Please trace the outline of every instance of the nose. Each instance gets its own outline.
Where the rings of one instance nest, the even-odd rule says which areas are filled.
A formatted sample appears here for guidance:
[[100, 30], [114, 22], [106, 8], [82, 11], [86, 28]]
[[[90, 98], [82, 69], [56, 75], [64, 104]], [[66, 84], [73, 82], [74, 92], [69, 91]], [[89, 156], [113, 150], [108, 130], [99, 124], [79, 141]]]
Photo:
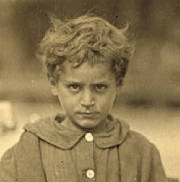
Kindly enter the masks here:
[[81, 100], [81, 105], [85, 107], [93, 107], [95, 103], [93, 94], [91, 90], [87, 89], [85, 89], [82, 95]]

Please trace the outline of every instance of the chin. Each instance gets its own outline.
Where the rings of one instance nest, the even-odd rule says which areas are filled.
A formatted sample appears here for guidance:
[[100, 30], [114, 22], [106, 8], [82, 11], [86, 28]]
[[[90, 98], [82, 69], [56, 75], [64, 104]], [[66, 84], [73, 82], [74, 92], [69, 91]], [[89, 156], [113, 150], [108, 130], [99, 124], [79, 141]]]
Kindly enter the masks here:
[[94, 123], [94, 121], [90, 120], [92, 121], [88, 120], [83, 120], [83, 121], [76, 123], [80, 128], [85, 129], [92, 129], [96, 128], [99, 124], [100, 123]]

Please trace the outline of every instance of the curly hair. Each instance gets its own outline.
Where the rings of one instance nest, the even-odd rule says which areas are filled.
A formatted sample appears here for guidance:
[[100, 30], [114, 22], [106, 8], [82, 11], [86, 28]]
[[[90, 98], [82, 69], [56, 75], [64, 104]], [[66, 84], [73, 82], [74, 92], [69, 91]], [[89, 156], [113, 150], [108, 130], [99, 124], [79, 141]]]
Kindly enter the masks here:
[[45, 67], [47, 74], [49, 80], [52, 85], [56, 85], [58, 81], [62, 67], [63, 61], [69, 61], [73, 67], [77, 67], [86, 61], [91, 64], [102, 62], [107, 62], [111, 63], [112, 72], [115, 73], [116, 81], [118, 86], [122, 84], [125, 75], [127, 71], [128, 64], [133, 52], [133, 47], [128, 41], [125, 35], [127, 28], [119, 29], [109, 23], [105, 20], [99, 17], [87, 15], [81, 16], [77, 18], [69, 20], [63, 21], [51, 15], [50, 17], [51, 25], [39, 45], [38, 57], [42, 62]]

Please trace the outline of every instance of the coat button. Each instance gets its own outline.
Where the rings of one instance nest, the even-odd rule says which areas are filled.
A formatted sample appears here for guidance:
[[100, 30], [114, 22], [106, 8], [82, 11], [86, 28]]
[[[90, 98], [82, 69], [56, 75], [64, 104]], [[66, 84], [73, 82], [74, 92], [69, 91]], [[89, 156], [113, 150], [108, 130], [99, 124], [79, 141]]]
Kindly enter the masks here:
[[94, 178], [95, 174], [94, 170], [90, 169], [89, 168], [86, 172], [86, 174], [87, 178], [91, 179]]
[[87, 142], [92, 142], [94, 139], [93, 135], [91, 134], [93, 133], [86, 133], [85, 138]]

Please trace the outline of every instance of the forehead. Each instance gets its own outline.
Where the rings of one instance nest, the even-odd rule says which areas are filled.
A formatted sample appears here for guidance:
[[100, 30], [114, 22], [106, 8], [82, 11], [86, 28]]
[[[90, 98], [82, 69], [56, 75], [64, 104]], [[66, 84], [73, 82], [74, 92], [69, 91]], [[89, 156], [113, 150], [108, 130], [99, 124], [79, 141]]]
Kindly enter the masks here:
[[115, 75], [112, 73], [111, 69], [110, 64], [106, 63], [99, 63], [93, 64], [93, 65], [87, 62], [82, 63], [80, 66], [76, 67], [72, 67], [72, 64], [68, 62], [65, 62], [63, 65], [63, 70], [61, 74], [60, 79], [64, 79], [68, 81], [82, 81], [86, 82], [93, 81], [110, 81], [115, 79]]

